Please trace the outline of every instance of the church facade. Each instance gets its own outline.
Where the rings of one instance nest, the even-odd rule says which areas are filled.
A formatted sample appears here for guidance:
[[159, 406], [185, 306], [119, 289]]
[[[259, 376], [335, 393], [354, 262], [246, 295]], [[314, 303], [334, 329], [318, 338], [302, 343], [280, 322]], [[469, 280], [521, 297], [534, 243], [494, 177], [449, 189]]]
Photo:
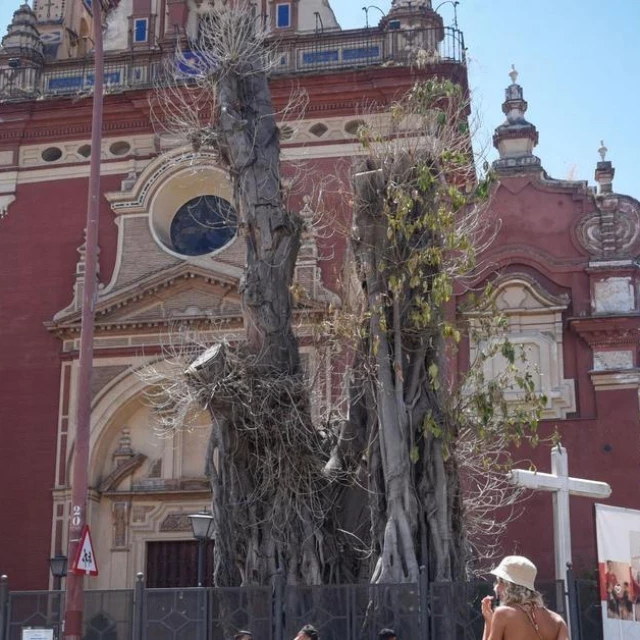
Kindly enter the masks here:
[[[204, 472], [208, 416], [194, 415], [187, 430], [167, 435], [155, 430], [141, 370], [161, 363], [172, 342], [191, 332], [210, 338], [242, 339], [243, 327], [238, 292], [244, 253], [235, 225], [229, 179], [204, 150], [195, 151], [153, 127], [149, 96], [164, 60], [180, 41], [184, 51], [198, 35], [208, 0], [123, 0], [110, 16], [105, 31], [107, 89], [102, 149], [102, 197], [100, 205], [100, 284], [96, 305], [88, 511], [100, 574], [88, 587], [105, 589], [132, 588], [137, 572], [146, 574], [148, 587], [194, 585], [195, 555], [188, 515], [208, 506], [210, 494]], [[13, 589], [45, 588], [49, 583], [47, 558], [66, 551], [75, 424], [81, 296], [84, 284], [84, 231], [90, 155], [92, 66], [90, 1], [37, 0], [19, 7], [0, 48], [0, 344], [1, 506], [0, 529], [0, 572], [8, 574]], [[508, 317], [512, 341], [524, 346], [539, 369], [538, 387], [548, 398], [542, 432], [558, 429], [569, 452], [572, 474], [612, 483], [612, 504], [640, 508], [635, 487], [638, 457], [638, 255], [640, 251], [640, 203], [613, 190], [613, 166], [603, 157], [596, 170], [597, 192], [585, 183], [552, 180], [533, 153], [538, 133], [525, 119], [526, 101], [514, 75], [504, 104], [507, 121], [496, 130], [498, 184], [491, 207], [502, 225], [475, 286], [494, 280], [495, 303]], [[426, 51], [431, 59], [424, 72], [467, 85], [463, 40], [458, 30], [446, 28], [429, 1], [396, 0], [377, 26], [355, 31], [341, 31], [327, 0], [254, 1], [254, 12], [277, 37], [278, 60], [270, 86], [279, 113], [285, 182], [290, 204], [309, 224], [297, 265], [299, 336], [307, 366], [319, 380], [316, 401], [328, 408], [342, 400], [323, 360], [307, 339], [306, 320], [340, 304], [340, 281], [345, 255], [345, 239], [314, 231], [316, 196], [309, 181], [294, 189], [294, 177], [301, 168], [320, 177], [348, 173], [350, 160], [360, 152], [356, 137], [366, 103], [388, 104], [411, 87], [416, 77], [415, 56]], [[522, 550], [537, 558], [548, 577], [554, 573], [550, 502], [538, 495], [505, 540], [505, 551]], [[580, 499], [573, 510], [575, 558], [595, 567], [592, 502]], [[287, 105], [293, 89], [304, 89], [310, 102], [300, 120], [287, 121]], [[530, 453], [542, 471], [548, 468], [547, 450]], [[199, 219], [225, 221], [214, 229], [192, 224]]]
[[[500, 158], [493, 163], [498, 183], [490, 207], [501, 229], [483, 257], [485, 268], [475, 285], [493, 282], [493, 303], [508, 318], [511, 342], [525, 350], [529, 363], [537, 368], [536, 386], [548, 399], [539, 432], [542, 438], [557, 434], [568, 453], [570, 476], [609, 483], [613, 492], [607, 504], [638, 509], [637, 484], [640, 373], [638, 359], [640, 321], [638, 257], [640, 253], [640, 203], [635, 198], [615, 192], [613, 163], [606, 159], [608, 149], [601, 142], [600, 161], [595, 164], [595, 188], [583, 181], [553, 179], [544, 170], [542, 160], [534, 155], [539, 131], [525, 118], [528, 106], [515, 69], [502, 106], [507, 120], [496, 128], [493, 141]], [[511, 526], [504, 552], [521, 552], [535, 558], [544, 576], [554, 577], [554, 546], [551, 494], [538, 493], [527, 503], [524, 515]], [[594, 500], [577, 496], [570, 501], [573, 560], [576, 575], [593, 577], [597, 566]], [[550, 472], [549, 446], [541, 446], [532, 451], [516, 452], [516, 457], [529, 458], [539, 471]], [[488, 373], [500, 362], [487, 363]], [[557, 571], [557, 578], [564, 577], [564, 566]]]

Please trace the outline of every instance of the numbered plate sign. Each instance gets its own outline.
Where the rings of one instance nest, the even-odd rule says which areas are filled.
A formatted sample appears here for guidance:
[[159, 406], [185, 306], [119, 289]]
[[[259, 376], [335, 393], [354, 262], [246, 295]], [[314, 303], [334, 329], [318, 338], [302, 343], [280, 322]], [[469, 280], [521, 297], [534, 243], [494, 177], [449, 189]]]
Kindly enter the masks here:
[[78, 549], [70, 570], [76, 574], [83, 575], [97, 576], [99, 572], [95, 553], [91, 538], [89, 527], [85, 525], [82, 531], [79, 544]]

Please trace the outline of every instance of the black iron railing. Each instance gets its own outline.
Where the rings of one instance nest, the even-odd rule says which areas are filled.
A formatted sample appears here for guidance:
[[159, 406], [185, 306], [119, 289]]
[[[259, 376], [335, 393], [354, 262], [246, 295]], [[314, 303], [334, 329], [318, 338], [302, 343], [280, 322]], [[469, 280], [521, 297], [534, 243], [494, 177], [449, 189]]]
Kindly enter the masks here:
[[[381, 585], [360, 584], [310, 587], [290, 587], [278, 576], [272, 586], [222, 589], [194, 588], [147, 589], [140, 574], [135, 589], [111, 591], [85, 591], [84, 640], [226, 640], [241, 629], [251, 629], [258, 640], [281, 640], [293, 638], [304, 624], [312, 624], [318, 629], [323, 640], [370, 640], [382, 628], [392, 628], [404, 640], [477, 640], [482, 634], [483, 620], [479, 610], [482, 596], [491, 593], [492, 585], [487, 582], [457, 583], [428, 583], [424, 574], [417, 584]], [[59, 637], [64, 592], [9, 592], [0, 588], [0, 640], [20, 640], [24, 627], [53, 629], [55, 638]], [[598, 595], [592, 583], [577, 583], [578, 608], [585, 617], [572, 634], [574, 640], [599, 640], [601, 632], [597, 617]], [[548, 606], [564, 614], [564, 585], [561, 581], [539, 584]]]
[[[463, 33], [457, 28], [447, 28], [382, 30], [372, 29], [320, 33], [279, 40], [274, 47], [273, 75], [316, 73], [385, 65], [405, 66], [418, 64], [424, 66], [451, 63], [462, 65], [466, 63]], [[78, 60], [48, 63], [41, 69], [23, 67], [0, 69], [0, 100], [24, 100], [39, 97], [71, 96], [90, 94], [93, 88], [93, 59], [89, 57]], [[171, 54], [160, 52], [107, 54], [105, 66], [105, 89], [107, 93], [155, 87], [157, 80], [170, 82], [199, 73], [198, 56], [186, 50], [181, 61], [171, 62]]]

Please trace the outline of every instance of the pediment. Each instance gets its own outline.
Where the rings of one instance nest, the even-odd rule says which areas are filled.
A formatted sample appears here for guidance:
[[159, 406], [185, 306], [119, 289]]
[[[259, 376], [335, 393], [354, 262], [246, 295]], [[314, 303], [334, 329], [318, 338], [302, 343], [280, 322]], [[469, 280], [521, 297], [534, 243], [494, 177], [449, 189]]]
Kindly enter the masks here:
[[493, 292], [486, 301], [472, 311], [467, 311], [468, 316], [485, 312], [490, 309], [494, 309], [505, 314], [523, 313], [522, 314], [539, 312], [540, 310], [561, 312], [568, 308], [570, 300], [567, 294], [555, 295], [546, 290], [540, 283], [526, 273], [511, 273], [501, 276], [492, 282]]
[[[215, 273], [183, 263], [178, 267], [136, 282], [134, 286], [102, 293], [97, 302], [95, 314], [96, 328], [103, 328], [163, 324], [175, 321], [194, 319], [241, 319], [241, 310], [238, 289], [239, 278]], [[72, 330], [80, 326], [81, 312], [62, 310], [49, 325], [50, 330]]]
[[502, 285], [495, 295], [494, 300], [497, 309], [503, 312], [522, 312], [538, 310], [561, 309], [566, 309], [568, 301], [563, 300], [549, 294], [540, 287], [534, 285], [529, 282], [519, 279], [517, 280], [510, 280]]
[[206, 317], [210, 318], [228, 316], [239, 317], [241, 314], [240, 301], [237, 295], [230, 294], [229, 290], [205, 282], [199, 279], [171, 286], [158, 292], [152, 297], [112, 309], [108, 309], [103, 313], [97, 313], [96, 322], [119, 323], [131, 322], [135, 323], [201, 317]]
[[[103, 290], [98, 299], [95, 312], [95, 325], [97, 330], [120, 329], [135, 329], [150, 326], [166, 325], [175, 322], [202, 321], [234, 323], [242, 323], [241, 299], [238, 292], [241, 270], [236, 277], [210, 271], [190, 264], [182, 264], [177, 267], [139, 281], [133, 285], [114, 291]], [[79, 332], [81, 321], [81, 311], [68, 308], [58, 313], [46, 327], [53, 332]], [[328, 291], [326, 296], [317, 295], [316, 299], [306, 298], [297, 301], [295, 312], [313, 312], [326, 310]]]

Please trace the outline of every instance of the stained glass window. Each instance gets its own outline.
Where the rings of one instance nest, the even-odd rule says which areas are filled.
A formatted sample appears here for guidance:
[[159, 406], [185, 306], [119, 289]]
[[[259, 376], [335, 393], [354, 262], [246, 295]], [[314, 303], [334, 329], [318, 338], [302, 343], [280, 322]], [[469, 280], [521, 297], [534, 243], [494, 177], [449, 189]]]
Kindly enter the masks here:
[[171, 223], [170, 230], [171, 242], [175, 251], [185, 256], [198, 256], [210, 253], [224, 246], [234, 238], [237, 228], [237, 217], [233, 206], [227, 201], [217, 196], [208, 195], [195, 198], [184, 204], [176, 213]]

